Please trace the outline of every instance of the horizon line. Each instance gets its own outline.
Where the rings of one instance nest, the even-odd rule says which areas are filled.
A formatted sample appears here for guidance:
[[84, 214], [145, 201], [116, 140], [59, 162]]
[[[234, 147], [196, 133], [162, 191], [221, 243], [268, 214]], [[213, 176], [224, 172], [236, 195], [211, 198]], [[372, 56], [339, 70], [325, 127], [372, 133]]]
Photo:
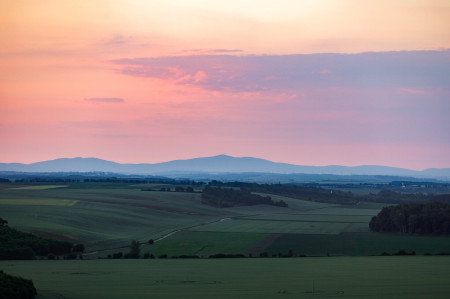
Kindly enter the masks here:
[[76, 159], [95, 159], [124, 165], [125, 164], [137, 165], [142, 164], [149, 164], [151, 165], [165, 163], [176, 161], [184, 161], [196, 159], [213, 158], [222, 156], [227, 157], [239, 159], [246, 158], [257, 159], [267, 161], [274, 163], [282, 164], [286, 164], [294, 166], [317, 167], [332, 167], [334, 166], [351, 168], [356, 167], [363, 167], [367, 166], [374, 167], [385, 167], [408, 170], [415, 171], [423, 171], [431, 169], [446, 169], [450, 168], [450, 167], [430, 167], [422, 169], [417, 169], [395, 166], [380, 164], [362, 164], [352, 165], [334, 164], [320, 165], [298, 164], [287, 162], [279, 162], [263, 158], [256, 157], [252, 156], [234, 156], [226, 154], [216, 154], [218, 155], [204, 156], [199, 156], [191, 158], [177, 159], [168, 160], [157, 162], [141, 162], [135, 163], [123, 162], [119, 162], [102, 158], [86, 156], [63, 157], [27, 163], [19, 162], [0, 162], [0, 164], [19, 164], [28, 165], [45, 162], [67, 159], [71, 160]]

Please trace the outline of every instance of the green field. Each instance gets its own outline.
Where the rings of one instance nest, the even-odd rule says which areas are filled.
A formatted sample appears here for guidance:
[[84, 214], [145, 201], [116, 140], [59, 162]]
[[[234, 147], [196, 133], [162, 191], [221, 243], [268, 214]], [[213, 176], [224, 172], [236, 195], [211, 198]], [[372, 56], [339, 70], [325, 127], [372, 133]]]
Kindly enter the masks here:
[[31, 206], [38, 205], [59, 206], [72, 206], [76, 204], [78, 202], [75, 200], [71, 200], [59, 199], [61, 200], [53, 199], [41, 199], [37, 198], [29, 199], [19, 199], [15, 198], [13, 199], [4, 198], [0, 199], [0, 206], [3, 205], [26, 205]]
[[[370, 233], [368, 226], [370, 219], [380, 211], [384, 204], [365, 203], [349, 206], [312, 202], [272, 195], [273, 200], [284, 200], [290, 208], [259, 205], [246, 207], [216, 208], [202, 204], [200, 193], [141, 191], [142, 185], [131, 185], [116, 183], [79, 183], [61, 185], [29, 184], [5, 184], [0, 186], [0, 217], [7, 220], [10, 227], [44, 236], [85, 244], [84, 260], [66, 261], [62, 260], [0, 261], [0, 269], [9, 274], [22, 276], [33, 280], [39, 292], [39, 298], [231, 298], [447, 298], [450, 293], [450, 257], [435, 254], [450, 252], [450, 238], [392, 234]], [[169, 259], [96, 259], [118, 252], [127, 253], [131, 241], [136, 239], [146, 244], [149, 239], [155, 240], [154, 245], [141, 245], [141, 254], [167, 255]], [[204, 259], [217, 253], [246, 255], [254, 258]], [[373, 256], [386, 252], [392, 255], [400, 250], [415, 251], [416, 256]], [[180, 255], [198, 255], [199, 259], [170, 259]], [[257, 258], [261, 255], [276, 257], [292, 253], [293, 258]], [[144, 187], [160, 189], [158, 184]]]
[[275, 242], [268, 246], [265, 250], [270, 255], [279, 253], [286, 254], [288, 250], [292, 250], [294, 255], [321, 256], [327, 255], [336, 256], [356, 256], [379, 255], [383, 253], [394, 254], [400, 250], [404, 250], [409, 253], [415, 252], [417, 255], [444, 253], [450, 253], [450, 237], [422, 236], [408, 236], [392, 234], [366, 233], [343, 233], [338, 235], [297, 234], [293, 235], [284, 234], [277, 238]]
[[319, 258], [222, 259], [168, 260], [101, 260], [67, 261], [0, 261], [0, 268], [7, 273], [32, 279], [38, 291], [38, 298], [65, 298], [69, 299], [84, 298], [406, 298], [447, 298], [450, 293], [450, 257], [444, 256], [439, 257], [410, 256], [406, 257], [341, 257]]
[[152, 254], [156, 257], [162, 254], [167, 254], [170, 258], [171, 256], [190, 255], [196, 255], [202, 257], [207, 257], [211, 255], [219, 253], [230, 254], [247, 254], [255, 244], [262, 241], [267, 236], [266, 234], [248, 233], [228, 233], [206, 232], [189, 231], [181, 231], [168, 238], [155, 243], [154, 245], [143, 248], [144, 253], [148, 252]]
[[299, 234], [338, 234], [344, 232], [355, 232], [368, 231], [368, 222], [355, 223], [351, 222], [315, 221], [280, 220], [262, 219], [231, 219], [227, 221], [218, 222], [196, 228], [194, 230], [203, 231], [232, 232], [263, 233], [276, 233]]
[[26, 188], [18, 189], [6, 189], [0, 190], [0, 197], [1, 217], [8, 220], [11, 227], [45, 236], [51, 236], [73, 242], [86, 244], [87, 250], [95, 250], [126, 245], [133, 239], [145, 241], [151, 238], [156, 239], [175, 230], [183, 228], [219, 220], [224, 215], [233, 215], [233, 213], [224, 213], [200, 203], [199, 194], [158, 192], [142, 192], [140, 188], [119, 184], [100, 184], [96, 186], [91, 184], [86, 184], [86, 188], [81, 188], [78, 183], [73, 186], [49, 189], [43, 187], [35, 189]]
[[[8, 220], [11, 227], [45, 236], [51, 236], [77, 243], [85, 243], [87, 251], [126, 246], [134, 239], [144, 242], [150, 239], [157, 239], [172, 232], [183, 229], [203, 231], [222, 232], [227, 230], [214, 229], [215, 225], [231, 225], [239, 229], [228, 228], [228, 231], [240, 233], [247, 231], [239, 224], [243, 221], [251, 221], [241, 217], [252, 217], [256, 215], [267, 218], [288, 217], [289, 213], [296, 213], [326, 208], [330, 205], [283, 198], [293, 207], [288, 209], [268, 206], [256, 206], [221, 209], [208, 206], [200, 203], [200, 193], [160, 192], [141, 191], [140, 186], [121, 184], [87, 183], [81, 184], [64, 185], [57, 189], [54, 185], [20, 186], [16, 189], [13, 184], [10, 189], [4, 188], [0, 191], [1, 217]], [[247, 230], [251, 233], [268, 233], [272, 231], [288, 232], [287, 227], [292, 226], [291, 231], [301, 232], [297, 221], [286, 222], [270, 221], [265, 226], [255, 225], [253, 221]]]
[[282, 200], [289, 204], [289, 209], [264, 205], [228, 208], [215, 208], [201, 203], [200, 193], [141, 191], [142, 187], [159, 189], [162, 185], [139, 185], [116, 183], [75, 183], [58, 185], [40, 184], [4, 184], [0, 186], [0, 217], [9, 221], [10, 227], [44, 236], [86, 244], [86, 258], [95, 258], [121, 251], [126, 253], [131, 240], [138, 240], [145, 244], [149, 239], [157, 240], [153, 246], [142, 246], [142, 253], [150, 253], [156, 256], [163, 254], [170, 256], [185, 255], [208, 256], [215, 253], [255, 255], [265, 252], [271, 254], [285, 254], [291, 249], [295, 255], [319, 256], [332, 255], [377, 255], [383, 252], [394, 253], [400, 250], [414, 251], [418, 254], [450, 252], [450, 238], [379, 234], [369, 232], [368, 224], [371, 218], [379, 212], [384, 204], [362, 203], [352, 206], [345, 206], [305, 201], [279, 196], [272, 196], [273, 200]]

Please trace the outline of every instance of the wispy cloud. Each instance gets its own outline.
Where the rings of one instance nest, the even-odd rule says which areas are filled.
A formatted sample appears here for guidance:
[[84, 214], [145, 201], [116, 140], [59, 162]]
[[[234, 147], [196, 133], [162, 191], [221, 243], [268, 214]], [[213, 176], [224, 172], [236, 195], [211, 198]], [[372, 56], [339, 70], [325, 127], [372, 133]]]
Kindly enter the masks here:
[[222, 90], [235, 92], [250, 91], [264, 91], [280, 89], [319, 88], [370, 88], [374, 89], [401, 88], [419, 89], [450, 86], [450, 50], [444, 51], [414, 51], [349, 54], [268, 55], [201, 55], [171, 56], [152, 58], [145, 58], [117, 59], [112, 62], [120, 66], [119, 71], [124, 74], [134, 76], [149, 77], [170, 80], [177, 84], [190, 85], [196, 85], [208, 90]]
[[92, 98], [85, 98], [84, 101], [94, 103], [122, 103], [126, 101], [122, 98], [114, 97], [94, 97]]

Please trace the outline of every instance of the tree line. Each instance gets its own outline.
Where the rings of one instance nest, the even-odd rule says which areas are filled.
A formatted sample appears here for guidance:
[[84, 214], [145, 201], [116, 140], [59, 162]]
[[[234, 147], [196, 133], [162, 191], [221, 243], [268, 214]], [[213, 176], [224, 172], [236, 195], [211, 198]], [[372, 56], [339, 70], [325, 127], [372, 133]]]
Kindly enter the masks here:
[[410, 204], [391, 206], [383, 208], [378, 215], [373, 217], [369, 224], [370, 230], [377, 232], [396, 232], [412, 234], [450, 235], [450, 204], [435, 202], [424, 204]]
[[230, 188], [226, 188], [206, 186], [203, 190], [201, 197], [201, 202], [205, 204], [220, 208], [240, 206], [258, 205], [261, 204], [277, 206], [282, 207], [289, 207], [283, 200], [277, 201], [273, 201], [270, 196], [263, 196], [251, 193], [250, 191], [244, 190], [239, 190]]
[[[302, 185], [302, 186], [290, 184], [265, 184], [238, 182], [222, 182], [214, 180], [207, 185], [218, 187], [228, 187], [239, 188], [251, 192], [265, 193], [283, 196], [302, 200], [345, 205], [353, 205], [359, 202], [372, 202], [381, 203], [404, 204], [438, 202], [450, 203], [450, 194], [436, 194], [410, 193], [406, 193], [389, 190], [382, 190], [377, 193], [373, 193], [362, 195], [357, 195], [351, 192], [327, 188], [323, 188], [318, 185]], [[437, 186], [443, 186], [443, 191], [447, 190], [447, 185], [443, 184]]]
[[174, 190], [170, 187], [163, 187], [159, 188], [159, 190], [151, 188], [144, 188], [140, 190], [142, 191], [152, 191], [171, 192], [180, 192], [195, 193], [195, 192], [194, 188], [189, 186], [185, 188], [186, 187], [180, 186], [175, 186]]
[[285, 184], [259, 184], [255, 183], [233, 182], [224, 183], [217, 181], [211, 181], [209, 185], [214, 186], [237, 187], [244, 191], [250, 192], [267, 193], [282, 196], [303, 200], [327, 203], [344, 204], [356, 204], [359, 200], [350, 192], [346, 192], [337, 190], [333, 190], [316, 187], [308, 187]]
[[[173, 184], [186, 185], [201, 186], [205, 184], [204, 182], [199, 182], [187, 179], [175, 179], [157, 176], [145, 177], [136, 177], [124, 175], [122, 176], [110, 176], [98, 174], [93, 175], [76, 173], [72, 174], [62, 173], [59, 175], [54, 173], [48, 174], [47, 173], [36, 176], [36, 174], [19, 173], [15, 176], [10, 176], [14, 183], [99, 183], [138, 184], [151, 184], [155, 183], [160, 184]], [[0, 183], [13, 183], [10, 179], [6, 178], [0, 178]]]
[[398, 192], [390, 190], [382, 190], [377, 193], [364, 195], [359, 196], [360, 201], [373, 202], [381, 203], [402, 204], [416, 204], [432, 202], [439, 202], [450, 203], [450, 194], [434, 194], [412, 193], [406, 193]]

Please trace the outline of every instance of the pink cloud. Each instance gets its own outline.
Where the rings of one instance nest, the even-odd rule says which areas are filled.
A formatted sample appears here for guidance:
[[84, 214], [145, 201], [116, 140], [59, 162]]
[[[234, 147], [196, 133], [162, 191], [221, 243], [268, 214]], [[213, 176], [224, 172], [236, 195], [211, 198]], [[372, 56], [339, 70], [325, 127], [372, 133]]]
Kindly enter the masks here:
[[[449, 111], [450, 77], [448, 52], [407, 52], [348, 55], [337, 54], [262, 56], [199, 55], [173, 57], [123, 59], [113, 61], [116, 72], [95, 73], [83, 81], [87, 73], [80, 74], [80, 89], [75, 89], [71, 80], [58, 80], [59, 92], [55, 94], [54, 81], [46, 83], [44, 93], [28, 97], [34, 100], [13, 109], [6, 105], [2, 112], [2, 138], [5, 142], [1, 150], [2, 157], [32, 157], [34, 161], [57, 156], [94, 156], [125, 162], [152, 162], [225, 153], [238, 156], [254, 156], [285, 162], [307, 164], [385, 164], [409, 167], [449, 166], [450, 137], [446, 129], [450, 126]], [[86, 93], [93, 95], [118, 95], [121, 97], [97, 97], [81, 100]], [[108, 86], [99, 86], [97, 78], [108, 78]], [[39, 80], [32, 90], [41, 90], [42, 84]]]
[[[334, 87], [355, 89], [364, 88], [380, 89], [397, 88], [401, 91], [421, 90], [428, 88], [450, 86], [450, 50], [448, 51], [428, 51], [348, 54], [271, 55], [249, 55], [245, 56], [225, 55], [204, 55], [170, 56], [155, 58], [118, 59], [111, 62], [119, 67], [118, 71], [123, 74], [134, 76], [140, 76], [174, 81], [178, 84], [194, 84], [206, 90], [215, 91], [241, 92], [246, 91], [265, 91], [281, 89], [318, 88], [330, 88]], [[202, 80], [192, 80], [200, 72], [204, 75]]]

